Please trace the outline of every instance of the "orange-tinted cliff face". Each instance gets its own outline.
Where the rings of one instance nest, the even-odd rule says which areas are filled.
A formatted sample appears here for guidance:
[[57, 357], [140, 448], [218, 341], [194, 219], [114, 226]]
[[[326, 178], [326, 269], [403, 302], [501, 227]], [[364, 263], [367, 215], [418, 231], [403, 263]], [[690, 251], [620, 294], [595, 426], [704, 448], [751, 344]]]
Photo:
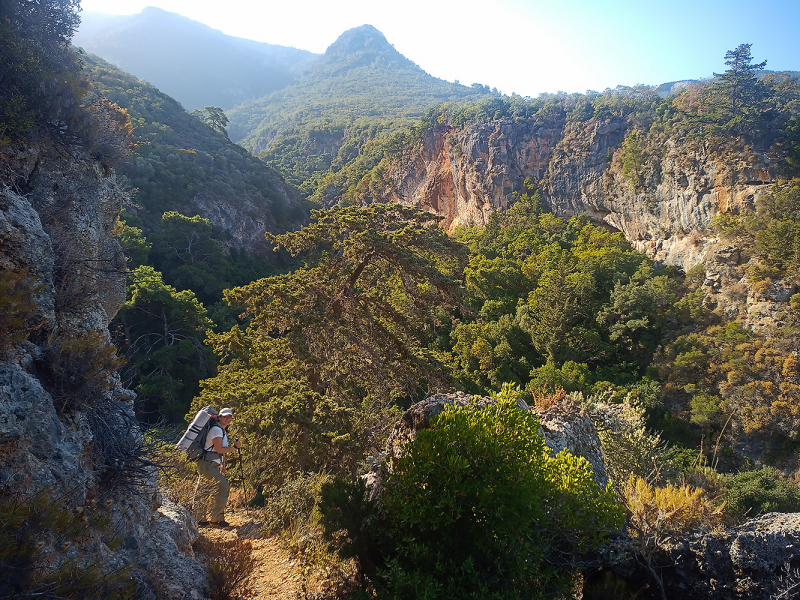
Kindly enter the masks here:
[[689, 268], [701, 260], [707, 244], [707, 228], [712, 218], [721, 212], [737, 212], [753, 208], [756, 198], [768, 192], [777, 175], [777, 154], [770, 151], [769, 139], [755, 147], [733, 140], [725, 147], [673, 138], [649, 139], [644, 149], [647, 158], [634, 179], [622, 173], [622, 145], [633, 126], [622, 118], [591, 119], [585, 122], [569, 122], [555, 116], [536, 122], [522, 119], [497, 121], [458, 128], [443, 124], [427, 131], [417, 145], [384, 169], [381, 187], [372, 186], [371, 198], [419, 205], [445, 217], [445, 226], [451, 229], [463, 224], [485, 224], [491, 212], [504, 209], [514, 202], [514, 193], [524, 191], [523, 182], [528, 176], [538, 183], [545, 202], [560, 216], [586, 214], [623, 232], [635, 246], [660, 261]]
[[451, 229], [463, 224], [485, 224], [490, 214], [496, 210], [508, 208], [513, 201], [512, 194], [520, 190], [526, 177], [539, 181], [546, 173], [555, 145], [562, 135], [564, 125], [563, 120], [553, 119], [543, 124], [535, 125], [511, 121], [498, 121], [460, 129], [444, 126], [426, 132], [419, 146], [402, 160], [395, 162], [383, 178], [388, 184], [376, 194], [384, 199], [425, 207], [445, 217], [445, 225]]

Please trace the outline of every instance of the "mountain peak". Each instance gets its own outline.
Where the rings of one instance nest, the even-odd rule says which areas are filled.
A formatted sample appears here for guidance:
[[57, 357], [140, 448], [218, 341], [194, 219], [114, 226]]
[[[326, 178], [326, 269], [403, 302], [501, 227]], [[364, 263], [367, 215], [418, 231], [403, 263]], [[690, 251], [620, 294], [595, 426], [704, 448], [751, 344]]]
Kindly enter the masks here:
[[389, 44], [384, 35], [372, 25], [366, 24], [346, 31], [332, 44], [327, 48], [326, 55], [333, 56], [341, 56], [361, 52], [381, 53], [389, 51], [396, 52], [393, 47]]
[[371, 25], [366, 24], [346, 31], [328, 48], [325, 54], [326, 63], [335, 67], [348, 69], [372, 64], [391, 65], [402, 68], [418, 68], [391, 45], [380, 31]]

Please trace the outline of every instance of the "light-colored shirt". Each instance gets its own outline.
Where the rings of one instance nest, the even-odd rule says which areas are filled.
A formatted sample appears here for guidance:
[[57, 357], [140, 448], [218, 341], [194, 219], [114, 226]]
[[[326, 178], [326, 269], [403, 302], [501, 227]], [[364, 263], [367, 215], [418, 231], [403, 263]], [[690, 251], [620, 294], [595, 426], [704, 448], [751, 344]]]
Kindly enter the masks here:
[[218, 464], [222, 464], [223, 458], [221, 455], [215, 453], [214, 450], [213, 439], [218, 438], [222, 438], [222, 447], [224, 448], [229, 447], [229, 442], [227, 433], [218, 425], [210, 428], [210, 429], [206, 437], [205, 450], [212, 453], [205, 459]]

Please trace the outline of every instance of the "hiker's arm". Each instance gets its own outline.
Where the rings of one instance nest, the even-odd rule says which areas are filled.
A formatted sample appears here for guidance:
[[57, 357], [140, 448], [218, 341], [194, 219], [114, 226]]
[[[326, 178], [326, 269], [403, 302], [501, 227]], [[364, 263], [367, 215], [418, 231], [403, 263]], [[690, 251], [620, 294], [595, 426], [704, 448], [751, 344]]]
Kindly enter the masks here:
[[222, 446], [223, 437], [216, 437], [212, 439], [214, 450], [217, 454], [223, 455], [234, 450], [238, 449], [238, 441], [232, 446], [226, 447]]

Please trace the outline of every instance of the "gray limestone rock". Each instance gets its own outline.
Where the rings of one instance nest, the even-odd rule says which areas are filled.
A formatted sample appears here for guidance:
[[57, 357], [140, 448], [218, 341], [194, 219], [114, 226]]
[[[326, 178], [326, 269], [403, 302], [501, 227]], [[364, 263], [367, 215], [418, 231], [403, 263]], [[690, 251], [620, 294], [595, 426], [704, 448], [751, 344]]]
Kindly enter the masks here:
[[[56, 566], [72, 559], [78, 566], [98, 563], [112, 571], [127, 565], [140, 585], [138, 597], [160, 600], [200, 600], [208, 595], [205, 566], [193, 556], [191, 545], [199, 533], [194, 519], [184, 510], [166, 502], [161, 511], [155, 472], [147, 473], [136, 491], [102, 482], [106, 466], [100, 439], [93, 435], [92, 418], [100, 418], [111, 427], [130, 421], [133, 392], [122, 387], [116, 374], [109, 374], [110, 391], [99, 385], [94, 396], [65, 411], [45, 388], [41, 374], [51, 341], [100, 333], [100, 340], [108, 339], [108, 323], [125, 301], [125, 263], [121, 248], [113, 236], [114, 223], [125, 196], [113, 174], [74, 148], [71, 152], [0, 148], [0, 163], [7, 181], [16, 181], [19, 189], [0, 188], [0, 270], [26, 270], [39, 286], [35, 296], [37, 311], [25, 324], [22, 333], [28, 338], [3, 349], [0, 359], [0, 490], [0, 500], [25, 499], [42, 492], [49, 494], [55, 508], [71, 512], [78, 518], [85, 518], [86, 528], [75, 539], [57, 544], [44, 542], [42, 560]], [[112, 550], [111, 540], [116, 538], [123, 542]], [[136, 438], [140, 433], [127, 429], [125, 433]], [[93, 521], [85, 516], [104, 517]]]
[[[776, 598], [800, 582], [793, 570], [800, 559], [800, 513], [769, 513], [749, 520], [741, 525], [721, 531], [696, 533], [668, 540], [654, 555], [654, 563], [662, 577], [668, 598], [682, 598], [686, 600], [742, 600], [754, 598]], [[637, 557], [634, 549], [637, 541], [627, 538], [620, 538], [599, 551], [596, 556], [597, 561], [588, 578], [602, 576], [603, 571], [610, 570], [618, 577], [641, 587], [650, 577]], [[782, 597], [795, 598], [796, 592]]]

